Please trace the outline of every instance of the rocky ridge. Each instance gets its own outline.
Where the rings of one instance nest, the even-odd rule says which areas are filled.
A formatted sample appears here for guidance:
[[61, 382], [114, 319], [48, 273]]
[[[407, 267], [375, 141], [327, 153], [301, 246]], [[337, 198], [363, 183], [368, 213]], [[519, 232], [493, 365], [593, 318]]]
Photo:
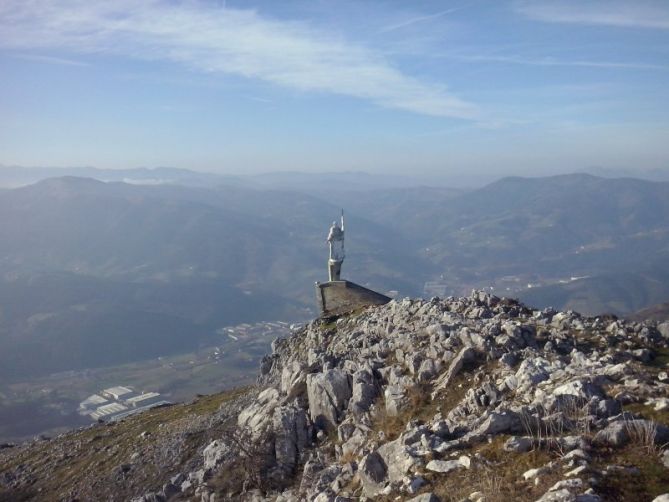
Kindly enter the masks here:
[[[612, 317], [586, 318], [574, 312], [537, 311], [515, 301], [475, 291], [470, 297], [424, 300], [402, 300], [331, 319], [318, 319], [290, 337], [274, 341], [272, 353], [263, 360], [257, 387], [221, 407], [211, 425], [214, 433], [203, 436], [190, 461], [166, 470], [162, 485], [155, 477], [134, 500], [200, 500], [208, 502], [223, 500], [344, 502], [350, 500], [478, 501], [515, 500], [566, 501], [633, 500], [669, 500], [669, 488], [669, 453], [663, 449], [669, 441], [669, 348], [669, 323], [627, 322]], [[26, 486], [25, 465], [0, 475], [0, 483], [14, 490]], [[86, 497], [86, 493], [73, 491], [69, 498]], [[110, 500], [123, 500], [106, 491]]]

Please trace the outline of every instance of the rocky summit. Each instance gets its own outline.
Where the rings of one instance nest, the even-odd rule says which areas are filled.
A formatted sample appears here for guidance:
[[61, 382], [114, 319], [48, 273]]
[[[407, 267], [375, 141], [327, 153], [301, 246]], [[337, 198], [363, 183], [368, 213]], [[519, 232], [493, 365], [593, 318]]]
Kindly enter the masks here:
[[290, 337], [274, 341], [272, 354], [263, 359], [256, 387], [154, 410], [113, 425], [97, 425], [54, 438], [0, 449], [0, 499], [171, 501], [175, 500], [318, 501], [402, 500], [423, 501], [574, 501], [669, 501], [669, 375], [669, 323], [623, 321], [612, 316], [589, 318], [570, 311], [534, 310], [516, 301], [477, 292], [466, 298], [394, 301], [332, 318], [315, 320]]

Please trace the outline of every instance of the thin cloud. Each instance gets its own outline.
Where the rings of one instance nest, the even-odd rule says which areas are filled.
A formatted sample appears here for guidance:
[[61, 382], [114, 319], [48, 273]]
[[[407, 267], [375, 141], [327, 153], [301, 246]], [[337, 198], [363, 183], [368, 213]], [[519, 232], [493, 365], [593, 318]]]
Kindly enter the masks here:
[[84, 0], [68, 0], [56, 2], [45, 0], [6, 0], [0, 4], [0, 47], [19, 50], [34, 49], [64, 50], [75, 53], [104, 53], [147, 60], [167, 60], [180, 63], [196, 71], [237, 75], [303, 91], [331, 93], [368, 100], [380, 106], [426, 115], [472, 119], [478, 114], [475, 106], [455, 96], [442, 86], [420, 80], [402, 72], [377, 52], [320, 30], [304, 22], [281, 21], [264, 17], [254, 10], [227, 8], [192, 1], [180, 4], [163, 0], [149, 0], [139, 3], [133, 0], [98, 1]]
[[379, 33], [383, 33], [392, 31], [410, 26], [419, 23], [436, 19], [460, 10], [462, 7], [453, 8], [441, 11], [433, 14], [414, 17], [399, 23], [389, 25], [384, 27], [379, 30]]
[[89, 64], [84, 62], [70, 59], [42, 55], [32, 54], [15, 54], [11, 56], [17, 59], [52, 64], [67, 66], [71, 66], [84, 67], [90, 66]]
[[549, 57], [543, 58], [528, 58], [516, 56], [469, 55], [446, 54], [441, 56], [443, 57], [462, 61], [475, 62], [488, 62], [520, 65], [539, 66], [584, 67], [639, 70], [660, 70], [664, 71], [669, 70], [669, 66], [658, 65], [654, 64], [601, 61], [575, 60], [560, 60]]
[[523, 0], [515, 3], [515, 10], [525, 16], [540, 21], [558, 23], [568, 23], [661, 29], [669, 29], [669, 4], [666, 0], [656, 1], [639, 0], [631, 1], [609, 0], [597, 0], [586, 2], [579, 0], [549, 0], [529, 1]]

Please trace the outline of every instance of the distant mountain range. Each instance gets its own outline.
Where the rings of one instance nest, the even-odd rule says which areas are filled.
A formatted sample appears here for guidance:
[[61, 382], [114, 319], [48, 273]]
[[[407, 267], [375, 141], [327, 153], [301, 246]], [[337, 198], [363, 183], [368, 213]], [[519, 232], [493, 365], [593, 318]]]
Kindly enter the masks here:
[[626, 179], [607, 179], [584, 174], [537, 178], [506, 178], [474, 191], [414, 185], [391, 179], [374, 190], [375, 178], [360, 172], [337, 175], [276, 174], [272, 177], [228, 178], [169, 169], [94, 172], [96, 178], [116, 177], [107, 182], [72, 176], [53, 178], [17, 188], [0, 190], [0, 378], [123, 362], [176, 352], [215, 340], [215, 331], [223, 325], [273, 318], [298, 319], [314, 315], [313, 282], [326, 279], [326, 231], [343, 206], [347, 215], [347, 255], [343, 276], [382, 291], [397, 290], [400, 295], [421, 295], [425, 281], [441, 283], [447, 292], [460, 294], [472, 288], [493, 288], [496, 294], [519, 296], [532, 305], [574, 309], [591, 314], [606, 312], [626, 314], [669, 299], [669, 183]]
[[[223, 185], [228, 186], [240, 186], [249, 188], [328, 193], [344, 185], [347, 191], [363, 191], [431, 184], [435, 183], [435, 177], [421, 178], [397, 175], [379, 175], [353, 171], [347, 172], [321, 172], [315, 173], [286, 171], [244, 175], [226, 175], [193, 171], [186, 169], [167, 167], [119, 169], [105, 169], [90, 167], [25, 167], [0, 165], [0, 188], [15, 188], [58, 177], [74, 177], [89, 178], [106, 182], [121, 182], [140, 185], [177, 185], [210, 188]], [[446, 182], [439, 182], [440, 186]]]

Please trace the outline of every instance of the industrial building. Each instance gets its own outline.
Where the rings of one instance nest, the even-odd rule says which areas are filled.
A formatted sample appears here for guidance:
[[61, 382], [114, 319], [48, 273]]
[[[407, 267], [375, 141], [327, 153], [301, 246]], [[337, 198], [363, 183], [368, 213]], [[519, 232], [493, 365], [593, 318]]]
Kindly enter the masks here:
[[120, 420], [128, 416], [145, 411], [152, 408], [173, 403], [163, 399], [160, 394], [155, 392], [139, 393], [130, 387], [120, 386], [117, 386], [105, 389], [98, 394], [93, 394], [80, 403], [78, 411], [82, 416], [89, 416], [92, 420], [113, 421]]

